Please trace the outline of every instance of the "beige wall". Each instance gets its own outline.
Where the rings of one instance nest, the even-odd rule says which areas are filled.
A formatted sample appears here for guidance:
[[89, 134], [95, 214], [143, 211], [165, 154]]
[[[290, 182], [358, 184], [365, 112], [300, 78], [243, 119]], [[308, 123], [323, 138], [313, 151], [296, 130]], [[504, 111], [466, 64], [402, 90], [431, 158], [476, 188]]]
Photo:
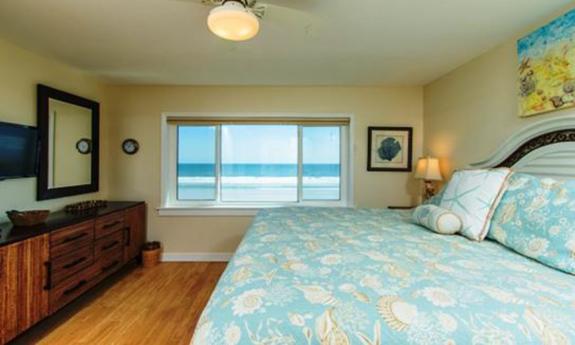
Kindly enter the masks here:
[[441, 158], [442, 169], [447, 176], [455, 169], [464, 168], [469, 164], [486, 158], [511, 135], [520, 128], [545, 117], [558, 116], [575, 112], [574, 110], [566, 110], [544, 115], [535, 116], [530, 118], [519, 118], [517, 103], [517, 67], [516, 40], [552, 19], [561, 13], [557, 14], [529, 28], [512, 39], [426, 86], [424, 90], [424, 146], [427, 154]]
[[[18, 47], [8, 42], [0, 40], [0, 121], [11, 122], [36, 126], [36, 84], [41, 83], [89, 98], [96, 100], [102, 100], [104, 95], [102, 86], [97, 79], [85, 73]], [[35, 209], [39, 208], [60, 209], [63, 205], [80, 200], [92, 198], [105, 198], [107, 194], [107, 162], [106, 155], [102, 153], [101, 180], [101, 193], [68, 198], [58, 199], [52, 201], [36, 202], [36, 178], [30, 178], [0, 181], [0, 220], [5, 220], [4, 211], [14, 209]], [[102, 151], [107, 152], [106, 136], [107, 132], [107, 121], [104, 105], [102, 112]]]
[[[263, 112], [354, 113], [356, 118], [355, 137], [354, 185], [356, 205], [362, 207], [384, 207], [388, 205], [409, 205], [418, 190], [418, 185], [408, 173], [366, 172], [367, 126], [405, 125], [414, 127], [414, 158], [421, 154], [422, 134], [422, 89], [418, 87], [349, 87], [164, 87], [112, 86], [107, 89], [110, 101], [109, 108], [114, 121], [110, 134], [111, 152], [110, 156], [111, 196], [117, 199], [145, 199], [149, 204], [149, 238], [162, 241], [167, 252], [186, 253], [204, 253], [233, 252], [251, 221], [251, 217], [159, 217], [155, 209], [160, 205], [160, 117], [163, 112]], [[123, 154], [120, 147], [122, 141], [130, 136], [140, 141], [140, 152], [133, 156]]]

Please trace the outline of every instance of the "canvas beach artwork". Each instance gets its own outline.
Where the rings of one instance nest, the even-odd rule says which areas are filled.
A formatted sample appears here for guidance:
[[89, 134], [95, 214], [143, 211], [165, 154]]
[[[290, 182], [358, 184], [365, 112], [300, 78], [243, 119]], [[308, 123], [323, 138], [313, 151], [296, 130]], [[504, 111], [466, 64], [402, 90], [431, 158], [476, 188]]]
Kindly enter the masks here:
[[517, 47], [519, 62], [519, 116], [525, 117], [575, 106], [575, 9], [574, 9], [517, 41]]
[[367, 171], [389, 171], [408, 172], [412, 170], [412, 135], [413, 129], [410, 127], [368, 127], [368, 162]]

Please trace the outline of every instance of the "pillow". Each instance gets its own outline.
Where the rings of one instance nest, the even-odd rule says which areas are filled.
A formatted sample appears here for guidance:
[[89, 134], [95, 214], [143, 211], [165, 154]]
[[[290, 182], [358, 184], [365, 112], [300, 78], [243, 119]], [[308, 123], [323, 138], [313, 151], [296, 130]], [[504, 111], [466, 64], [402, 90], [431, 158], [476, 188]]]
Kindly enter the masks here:
[[434, 205], [421, 205], [415, 209], [412, 216], [415, 223], [425, 227], [439, 234], [451, 235], [456, 233], [461, 230], [462, 226], [461, 219], [454, 213]]
[[488, 237], [523, 255], [560, 270], [575, 274], [575, 180], [559, 181], [549, 178], [542, 178], [525, 174], [516, 173], [509, 179], [509, 186], [502, 199], [494, 215]]
[[467, 170], [457, 171], [448, 183], [439, 206], [453, 212], [461, 218], [463, 225], [461, 232], [464, 236], [472, 240], [479, 241], [483, 240], [486, 236], [490, 227], [491, 218], [505, 190], [511, 169], [504, 169], [482, 170]]

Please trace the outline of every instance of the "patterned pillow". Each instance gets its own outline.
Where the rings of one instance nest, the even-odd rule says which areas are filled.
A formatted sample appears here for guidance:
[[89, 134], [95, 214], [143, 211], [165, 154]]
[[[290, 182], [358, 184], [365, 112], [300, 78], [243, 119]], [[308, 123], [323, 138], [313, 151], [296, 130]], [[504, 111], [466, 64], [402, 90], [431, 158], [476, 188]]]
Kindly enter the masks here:
[[495, 169], [491, 170], [467, 170], [457, 171], [450, 180], [445, 190], [440, 206], [453, 212], [459, 216], [463, 223], [462, 234], [472, 240], [480, 241], [485, 238], [489, 229], [492, 216], [505, 190], [511, 170], [507, 169]]
[[461, 230], [462, 226], [461, 220], [457, 215], [450, 211], [434, 205], [421, 205], [415, 209], [412, 216], [415, 223], [425, 227], [439, 234], [451, 235], [456, 233]]
[[507, 247], [547, 265], [570, 273], [575, 274], [575, 180], [559, 181], [548, 178], [539, 178], [531, 175], [516, 173], [510, 178], [509, 185], [493, 218], [489, 236]]

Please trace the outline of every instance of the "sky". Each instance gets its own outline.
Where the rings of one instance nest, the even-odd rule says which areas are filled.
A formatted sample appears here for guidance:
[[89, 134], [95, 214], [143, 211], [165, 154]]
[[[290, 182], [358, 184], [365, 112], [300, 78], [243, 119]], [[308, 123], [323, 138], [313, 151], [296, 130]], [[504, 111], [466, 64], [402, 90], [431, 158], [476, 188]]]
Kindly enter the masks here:
[[[275, 126], [223, 125], [222, 130], [222, 164], [297, 164], [297, 126]], [[214, 126], [180, 126], [178, 134], [179, 148], [178, 155], [180, 163], [215, 163], [215, 141], [216, 131]], [[339, 127], [303, 127], [303, 154], [304, 164], [339, 164]]]

